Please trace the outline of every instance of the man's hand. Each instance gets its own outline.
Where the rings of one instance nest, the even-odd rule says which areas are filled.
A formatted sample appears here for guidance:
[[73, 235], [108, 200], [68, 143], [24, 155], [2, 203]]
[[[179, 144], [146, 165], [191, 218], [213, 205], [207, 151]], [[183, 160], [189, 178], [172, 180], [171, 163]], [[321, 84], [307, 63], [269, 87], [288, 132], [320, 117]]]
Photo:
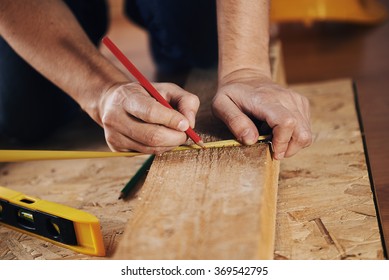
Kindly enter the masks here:
[[301, 149], [310, 145], [312, 140], [309, 117], [310, 119], [309, 103], [306, 98], [289, 89], [284, 88], [274, 83], [268, 77], [258, 75], [245, 77], [243, 74], [239, 78], [227, 76], [220, 84], [212, 105], [214, 114], [225, 123], [240, 142], [249, 145], [256, 142], [259, 135], [258, 130], [249, 116], [266, 122], [273, 129], [273, 145], [275, 158], [280, 160], [285, 157], [289, 157], [295, 154]]
[[195, 118], [199, 105], [199, 101], [198, 97], [173, 84], [165, 83], [156, 84], [154, 85], [161, 94], [177, 111], [165, 107], [158, 102], [147, 93], [143, 87], [137, 83], [117, 84], [110, 88], [103, 96], [99, 106], [99, 113], [101, 125], [103, 126], [107, 143], [111, 150], [116, 151], [121, 151], [136, 150], [141, 152], [158, 154], [171, 149], [186, 142], [187, 138], [185, 132], [189, 127], [194, 127], [195, 123]]
[[98, 51], [89, 39], [64, 1], [42, 0], [19, 1], [9, 0], [1, 0], [0, 5], [0, 34], [10, 45], [20, 55], [38, 71], [67, 93], [99, 124], [104, 128], [106, 140], [111, 150], [116, 151], [136, 150], [147, 153], [161, 153], [185, 142], [187, 138], [184, 132], [189, 126], [194, 127], [196, 113], [199, 106], [199, 101], [197, 97], [172, 84], [157, 84], [156, 87], [165, 98], [177, 111], [165, 107], [152, 98], [138, 83], [129, 83], [127, 77]]
[[245, 144], [253, 144], [259, 135], [258, 130], [249, 117], [255, 118], [266, 122], [273, 130], [273, 141], [276, 160], [292, 156], [301, 149], [310, 145], [311, 138], [309, 105], [307, 99], [292, 91], [284, 88], [272, 82], [270, 73], [269, 52], [269, 18], [270, 0], [249, 0], [245, 1], [223, 0], [217, 0], [217, 8], [219, 55], [219, 89], [213, 101], [213, 108], [214, 114], [224, 121], [238, 140]]

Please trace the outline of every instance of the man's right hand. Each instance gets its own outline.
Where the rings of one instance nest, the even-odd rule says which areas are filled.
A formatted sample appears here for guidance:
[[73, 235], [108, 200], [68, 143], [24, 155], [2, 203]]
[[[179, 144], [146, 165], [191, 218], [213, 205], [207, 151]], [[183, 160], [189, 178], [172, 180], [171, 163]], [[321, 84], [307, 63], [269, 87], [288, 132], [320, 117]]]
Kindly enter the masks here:
[[106, 142], [112, 151], [122, 151], [135, 150], [146, 153], [152, 153], [159, 154], [172, 149], [177, 146], [185, 143], [187, 139], [185, 132], [189, 127], [194, 127], [195, 123], [195, 117], [200, 103], [198, 97], [186, 91], [174, 84], [166, 83], [153, 84], [160, 93], [176, 110], [167, 108], [158, 102], [138, 83], [122, 83], [113, 86], [103, 94], [98, 106], [100, 121], [105, 133]]

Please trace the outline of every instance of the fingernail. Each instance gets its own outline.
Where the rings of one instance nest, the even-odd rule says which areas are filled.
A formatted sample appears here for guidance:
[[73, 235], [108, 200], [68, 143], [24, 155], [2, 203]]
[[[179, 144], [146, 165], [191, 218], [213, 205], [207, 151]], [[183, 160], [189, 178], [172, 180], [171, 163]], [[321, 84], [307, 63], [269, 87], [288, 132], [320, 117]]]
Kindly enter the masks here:
[[185, 120], [181, 120], [179, 123], [177, 129], [178, 127], [178, 130], [182, 131], [186, 131], [189, 127], [189, 125], [187, 121]]
[[242, 133], [241, 138], [242, 140], [245, 145], [251, 145], [255, 143], [256, 143], [257, 140], [254, 133], [251, 129], [247, 129]]
[[276, 155], [276, 159], [281, 160], [284, 158], [285, 154], [285, 152], [281, 152], [283, 153], [280, 153]]

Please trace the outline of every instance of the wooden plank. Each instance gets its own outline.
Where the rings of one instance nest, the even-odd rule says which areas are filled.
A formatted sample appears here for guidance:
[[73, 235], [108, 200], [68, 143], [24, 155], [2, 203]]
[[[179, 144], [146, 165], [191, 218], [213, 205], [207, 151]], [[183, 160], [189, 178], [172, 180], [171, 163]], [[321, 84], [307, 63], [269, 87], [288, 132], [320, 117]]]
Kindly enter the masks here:
[[115, 257], [119, 259], [268, 259], [273, 257], [275, 220], [275, 206], [278, 175], [275, 162], [271, 158], [268, 147], [265, 143], [250, 147], [215, 148], [195, 151], [170, 152], [156, 158], [139, 195], [141, 203], [134, 211], [134, 216], [129, 222]]
[[312, 127], [314, 135], [314, 142], [311, 147], [302, 151], [292, 158], [283, 160], [281, 165], [277, 217], [276, 258], [283, 259], [383, 259], [383, 250], [365, 158], [360, 130], [356, 113], [351, 80], [340, 80], [330, 82], [297, 85], [292, 87], [307, 97], [311, 101], [312, 117]]

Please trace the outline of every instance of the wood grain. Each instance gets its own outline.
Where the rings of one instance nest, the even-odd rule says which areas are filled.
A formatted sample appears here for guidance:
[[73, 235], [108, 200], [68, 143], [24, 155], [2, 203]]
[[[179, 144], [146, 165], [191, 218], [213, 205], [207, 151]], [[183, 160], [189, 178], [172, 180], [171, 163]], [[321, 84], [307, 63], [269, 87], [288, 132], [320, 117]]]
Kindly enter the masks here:
[[129, 222], [115, 257], [119, 259], [269, 259], [273, 257], [275, 221], [275, 207], [278, 173], [277, 167], [270, 155], [268, 145], [261, 144], [250, 147], [215, 148], [196, 151], [170, 152], [156, 158], [140, 193], [141, 203], [134, 211], [134, 217]]

